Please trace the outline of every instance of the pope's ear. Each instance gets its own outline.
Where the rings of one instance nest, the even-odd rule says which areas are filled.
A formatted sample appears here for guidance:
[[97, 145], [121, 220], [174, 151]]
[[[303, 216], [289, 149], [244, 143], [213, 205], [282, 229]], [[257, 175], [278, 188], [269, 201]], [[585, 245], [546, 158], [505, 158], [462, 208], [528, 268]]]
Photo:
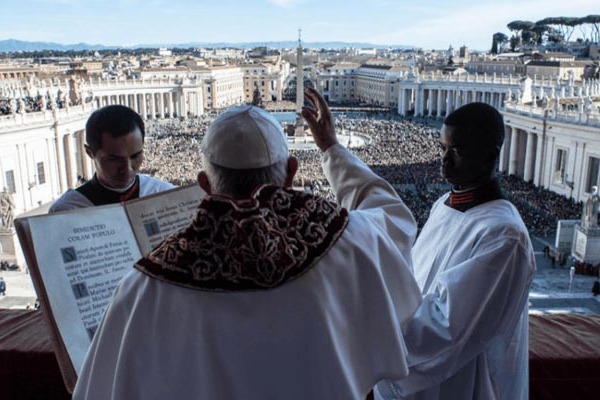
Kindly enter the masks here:
[[298, 169], [298, 161], [295, 157], [291, 156], [288, 158], [287, 167], [287, 172], [286, 179], [284, 185], [284, 187], [292, 187], [293, 185], [293, 181]]
[[210, 195], [212, 191], [209, 180], [207, 175], [205, 171], [201, 171], [198, 173], [197, 180], [199, 185], [206, 193]]

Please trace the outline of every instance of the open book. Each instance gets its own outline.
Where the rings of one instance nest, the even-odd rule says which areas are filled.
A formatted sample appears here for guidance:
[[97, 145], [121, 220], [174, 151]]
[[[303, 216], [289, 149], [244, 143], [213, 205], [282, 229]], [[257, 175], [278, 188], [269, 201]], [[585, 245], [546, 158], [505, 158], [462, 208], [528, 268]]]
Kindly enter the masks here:
[[52, 214], [34, 216], [15, 220], [15, 225], [24, 255], [43, 311], [66, 387], [72, 392], [91, 340], [117, 285], [125, 274], [132, 269], [133, 264], [168, 236], [188, 225], [205, 193], [197, 184], [171, 190], [119, 204], [87, 208]]

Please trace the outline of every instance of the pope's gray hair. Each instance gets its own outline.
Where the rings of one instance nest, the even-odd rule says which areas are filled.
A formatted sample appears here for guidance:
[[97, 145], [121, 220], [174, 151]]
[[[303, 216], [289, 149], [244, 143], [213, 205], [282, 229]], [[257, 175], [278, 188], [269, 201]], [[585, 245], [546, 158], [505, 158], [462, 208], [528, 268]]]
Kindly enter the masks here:
[[248, 198], [257, 187], [264, 184], [268, 184], [278, 186], [283, 186], [287, 177], [287, 159], [266, 167], [254, 169], [232, 169], [216, 165], [206, 161], [204, 168], [211, 186], [212, 193], [225, 195], [237, 198]]

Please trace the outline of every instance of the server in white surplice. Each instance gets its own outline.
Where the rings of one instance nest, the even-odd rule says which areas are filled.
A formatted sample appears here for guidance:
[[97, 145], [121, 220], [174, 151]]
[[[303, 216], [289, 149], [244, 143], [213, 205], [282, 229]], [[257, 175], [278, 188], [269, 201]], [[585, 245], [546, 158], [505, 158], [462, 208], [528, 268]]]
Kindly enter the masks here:
[[495, 176], [495, 168], [504, 138], [504, 125], [502, 115], [492, 107], [483, 103], [470, 103], [456, 110], [447, 117], [441, 130], [442, 165], [441, 174], [453, 187], [451, 192], [444, 195], [434, 204], [429, 217], [413, 248], [412, 255], [415, 276], [423, 294], [422, 304], [402, 328], [408, 351], [409, 377], [398, 381], [384, 381], [377, 386], [375, 398], [439, 400], [500, 399], [515, 400], [528, 399], [528, 291], [535, 268], [535, 261], [528, 233], [516, 208], [504, 198]]

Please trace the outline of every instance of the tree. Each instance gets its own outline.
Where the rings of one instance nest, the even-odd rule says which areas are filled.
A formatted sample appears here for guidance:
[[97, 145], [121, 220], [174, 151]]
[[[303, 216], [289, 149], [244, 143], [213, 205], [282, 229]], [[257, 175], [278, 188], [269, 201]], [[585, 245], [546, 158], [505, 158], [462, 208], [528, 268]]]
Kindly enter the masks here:
[[513, 51], [514, 52], [519, 45], [520, 44], [520, 40], [519, 36], [515, 35], [511, 36], [511, 37], [509, 42], [511, 51]]
[[[572, 34], [576, 26], [581, 24], [581, 19], [576, 17], [548, 17], [536, 22], [536, 24], [542, 25], [546, 25], [556, 27], [559, 31], [564, 40], [559, 43], [561, 43], [564, 41], [569, 42]], [[553, 34], [555, 40], [558, 36], [555, 34]], [[549, 37], [548, 40], [553, 41]]]
[[527, 21], [517, 20], [511, 22], [507, 24], [508, 29], [515, 33], [515, 35], [521, 39], [523, 43], [527, 44], [531, 42], [535, 36], [535, 32], [532, 32], [535, 26], [535, 22]]
[[491, 52], [493, 54], [497, 54], [502, 51], [501, 50], [503, 45], [508, 42], [508, 36], [502, 32], [498, 32], [493, 35], [492, 47]]
[[588, 15], [588, 16], [581, 18], [580, 21], [583, 24], [590, 24], [592, 29], [591, 38], [591, 42], [598, 43], [600, 42], [600, 15]]
[[521, 37], [523, 45], [524, 44], [532, 44], [536, 43], [536, 36], [537, 36], [534, 31], [528, 30], [523, 30], [521, 33]]
[[533, 38], [532, 38], [534, 43], [538, 45], [542, 45], [543, 44], [544, 34], [550, 30], [550, 27], [547, 25], [535, 23], [535, 24], [531, 31], [532, 32], [534, 33]]
[[546, 36], [547, 42], [551, 43], [558, 44], [564, 43], [565, 39], [562, 32], [558, 29], [554, 28], [550, 28], [546, 33]]

